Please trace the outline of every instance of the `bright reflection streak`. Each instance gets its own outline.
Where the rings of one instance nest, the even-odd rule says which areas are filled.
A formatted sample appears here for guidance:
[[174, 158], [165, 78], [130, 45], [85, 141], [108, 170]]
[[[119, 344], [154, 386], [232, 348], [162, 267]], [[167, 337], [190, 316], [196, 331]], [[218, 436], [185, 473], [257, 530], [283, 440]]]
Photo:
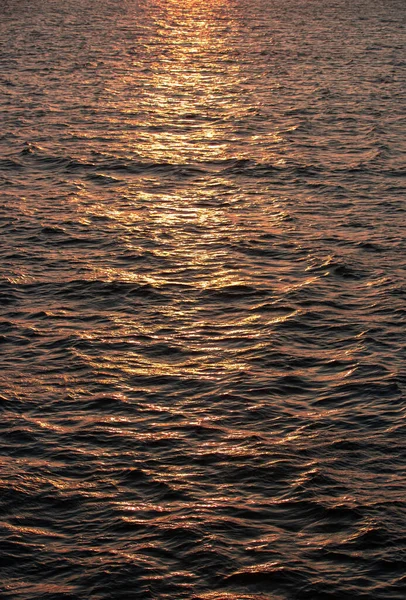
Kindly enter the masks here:
[[[172, 1], [158, 3], [159, 9], [154, 11], [150, 28], [150, 44], [145, 50], [146, 69], [137, 59], [134, 63], [134, 76], [142, 85], [143, 93], [134, 98], [132, 104], [125, 109], [137, 116], [132, 123], [137, 132], [128, 132], [125, 140], [127, 147], [142, 157], [155, 163], [188, 164], [251, 157], [266, 142], [269, 160], [269, 146], [281, 143], [282, 139], [278, 130], [270, 133], [244, 129], [243, 124], [247, 116], [257, 115], [263, 100], [255, 97], [255, 88], [250, 80], [252, 76], [250, 66], [243, 62], [240, 48], [244, 48], [245, 26], [232, 2], [225, 0], [219, 2], [185, 1], [180, 3]], [[115, 107], [122, 111], [119, 94], [115, 99]], [[126, 74], [125, 88], [134, 86]]]
[[[140, 376], [197, 376], [213, 380], [246, 370], [245, 339], [259, 352], [263, 327], [292, 318], [290, 314], [266, 317], [256, 314], [233, 317], [226, 313], [219, 315], [215, 323], [202, 307], [195, 295], [250, 286], [253, 273], [242, 270], [240, 255], [232, 249], [235, 244], [250, 237], [252, 231], [275, 235], [284, 218], [275, 201], [256, 197], [257, 192], [241, 190], [236, 181], [221, 174], [222, 166], [236, 160], [254, 159], [260, 163], [271, 160], [270, 147], [282, 141], [277, 131], [264, 140], [252, 126], [252, 116], [260, 112], [249, 79], [249, 68], [240, 55], [245, 28], [230, 1], [208, 2], [200, 0], [186, 0], [180, 3], [172, 1], [159, 3], [159, 9], [153, 11], [148, 42], [143, 50], [143, 59], [135, 55], [133, 78], [141, 78], [142, 86], [132, 83], [128, 70], [114, 96], [114, 112], [135, 114], [131, 127], [123, 131], [118, 153], [127, 160], [134, 159], [151, 166], [151, 176], [124, 173], [125, 194], [113, 204], [93, 201], [82, 188], [78, 195], [78, 203], [92, 216], [105, 220], [106, 232], [119, 239], [131, 260], [94, 269], [96, 279], [125, 282], [150, 286], [158, 291], [176, 285], [179, 292], [171, 292], [175, 300], [159, 307], [159, 317], [172, 324], [171, 331], [157, 333], [157, 322], [144, 322], [141, 314], [124, 325], [121, 316], [112, 312], [110, 317], [115, 326], [110, 338], [101, 340], [105, 346], [113, 345], [105, 357], [95, 360], [78, 350], [77, 357], [90, 361], [94, 368], [102, 366], [106, 374], [118, 371], [130, 378]], [[128, 103], [128, 95], [119, 96], [120, 85], [127, 89], [133, 86], [143, 91]], [[154, 356], [155, 343], [167, 344], [168, 353]], [[142, 349], [134, 338], [138, 335], [149, 337], [151, 350], [145, 340]], [[115, 342], [120, 344], [125, 338], [129, 351], [113, 350]], [[185, 359], [181, 349], [186, 345], [192, 356]], [[90, 337], [94, 339], [103, 334], [94, 330]], [[178, 174], [165, 175], [175, 166]], [[231, 338], [237, 341], [225, 349]]]
[[[238, 118], [238, 113], [245, 110], [243, 106], [238, 106], [233, 89], [240, 84], [240, 66], [233, 56], [233, 33], [237, 27], [231, 16], [219, 20], [219, 5], [199, 2], [163, 3], [160, 17], [155, 22], [156, 34], [160, 49], [159, 59], [150, 64], [152, 75], [146, 82], [145, 95], [140, 101], [147, 115], [149, 128], [144, 139], [143, 152], [150, 160], [174, 163], [210, 161], [226, 158], [230, 134], [226, 119]], [[154, 98], [154, 106], [151, 108], [151, 94]]]

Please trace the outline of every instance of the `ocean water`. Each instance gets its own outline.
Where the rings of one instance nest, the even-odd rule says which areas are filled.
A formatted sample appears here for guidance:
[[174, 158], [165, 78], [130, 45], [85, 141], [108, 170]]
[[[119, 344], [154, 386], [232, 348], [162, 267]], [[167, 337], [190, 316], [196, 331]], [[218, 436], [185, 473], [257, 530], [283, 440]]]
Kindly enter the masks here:
[[0, 0], [0, 596], [2, 600], [404, 600], [406, 596], [406, 376], [405, 177], [406, 6], [402, 0], [76, 0]]

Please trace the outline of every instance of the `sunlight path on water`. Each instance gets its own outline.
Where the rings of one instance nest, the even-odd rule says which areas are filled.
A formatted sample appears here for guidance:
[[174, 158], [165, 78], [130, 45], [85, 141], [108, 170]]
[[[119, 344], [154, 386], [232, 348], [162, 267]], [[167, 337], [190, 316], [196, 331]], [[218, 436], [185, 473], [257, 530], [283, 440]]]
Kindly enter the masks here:
[[0, 494], [3, 598], [15, 600], [346, 600], [350, 599], [404, 600], [405, 445], [404, 440], [405, 209], [403, 200], [404, 96], [404, 4], [397, 0], [378, 5], [370, 0], [326, 2], [241, 0], [129, 0], [125, 2], [8, 0], [0, 24], [0, 230], [2, 236], [0, 286], [0, 408], [2, 415]]

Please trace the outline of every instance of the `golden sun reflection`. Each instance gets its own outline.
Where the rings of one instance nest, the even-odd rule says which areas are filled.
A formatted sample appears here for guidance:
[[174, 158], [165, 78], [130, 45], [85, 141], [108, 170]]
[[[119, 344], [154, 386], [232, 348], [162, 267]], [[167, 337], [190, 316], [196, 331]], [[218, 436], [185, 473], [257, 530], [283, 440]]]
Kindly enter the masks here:
[[[283, 142], [277, 130], [262, 138], [252, 123], [253, 115], [261, 118], [261, 108], [250, 83], [250, 67], [242, 58], [244, 23], [236, 7], [227, 0], [216, 2], [194, 0], [157, 2], [157, 10], [151, 11], [145, 47], [132, 58], [134, 71], [128, 70], [114, 97], [113, 106], [129, 119], [130, 126], [121, 128], [118, 148], [118, 169], [101, 181], [96, 178], [93, 190], [79, 189], [75, 198], [82, 219], [100, 222], [121, 253], [115, 260], [94, 261], [90, 279], [129, 284], [122, 292], [142, 299], [143, 294], [152, 296], [151, 304], [159, 303], [159, 318], [171, 324], [170, 331], [160, 333], [155, 322], [138, 311], [126, 321], [112, 310], [108, 315], [114, 331], [108, 339], [101, 330], [83, 334], [89, 344], [102, 343], [105, 354], [96, 358], [85, 350], [75, 350], [77, 358], [104, 372], [107, 380], [119, 371], [131, 382], [139, 377], [196, 377], [211, 381], [248, 370], [245, 339], [259, 352], [261, 327], [271, 327], [292, 317], [292, 313], [265, 316], [259, 313], [231, 316], [229, 311], [221, 309], [214, 319], [201, 297], [220, 297], [221, 306], [236, 293], [249, 289], [255, 274], [241, 264], [251, 232], [274, 236], [284, 224], [283, 213], [270, 189], [265, 201], [253, 187], [246, 189], [228, 168], [241, 160], [261, 164], [271, 160], [271, 147]], [[111, 204], [96, 193], [101, 184], [123, 190]], [[236, 339], [227, 350], [223, 340]], [[124, 338], [128, 352], [118, 349]], [[135, 98], [129, 92], [132, 86], [139, 91]], [[262, 273], [258, 286], [262, 287], [266, 276]], [[186, 348], [193, 353], [186, 360]]]
[[[146, 126], [137, 140], [128, 139], [128, 143], [139, 149], [141, 143], [142, 155], [153, 161], [173, 164], [194, 163], [222, 160], [228, 157], [230, 145], [238, 141], [230, 124], [246, 112], [244, 98], [239, 98], [235, 91], [241, 87], [241, 71], [234, 41], [239, 29], [230, 6], [226, 3], [212, 3], [199, 0], [189, 0], [180, 3], [174, 2], [162, 3], [153, 25], [159, 52], [154, 45], [151, 50], [155, 59], [150, 63], [148, 74], [144, 75], [144, 94], [136, 100], [138, 109], [146, 117]], [[152, 94], [154, 98], [154, 105], [150, 106]]]

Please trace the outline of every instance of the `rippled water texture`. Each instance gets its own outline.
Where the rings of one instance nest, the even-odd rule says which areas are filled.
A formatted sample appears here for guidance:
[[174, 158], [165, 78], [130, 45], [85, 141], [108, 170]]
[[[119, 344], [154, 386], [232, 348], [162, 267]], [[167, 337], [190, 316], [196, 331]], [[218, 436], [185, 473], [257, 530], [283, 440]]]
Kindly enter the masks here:
[[402, 600], [406, 597], [405, 278], [404, 126], [405, 102], [405, 4], [400, 0], [146, 0], [122, 2], [83, 0], [1, 0], [0, 39], [0, 260], [1, 344], [0, 597], [9, 600]]

